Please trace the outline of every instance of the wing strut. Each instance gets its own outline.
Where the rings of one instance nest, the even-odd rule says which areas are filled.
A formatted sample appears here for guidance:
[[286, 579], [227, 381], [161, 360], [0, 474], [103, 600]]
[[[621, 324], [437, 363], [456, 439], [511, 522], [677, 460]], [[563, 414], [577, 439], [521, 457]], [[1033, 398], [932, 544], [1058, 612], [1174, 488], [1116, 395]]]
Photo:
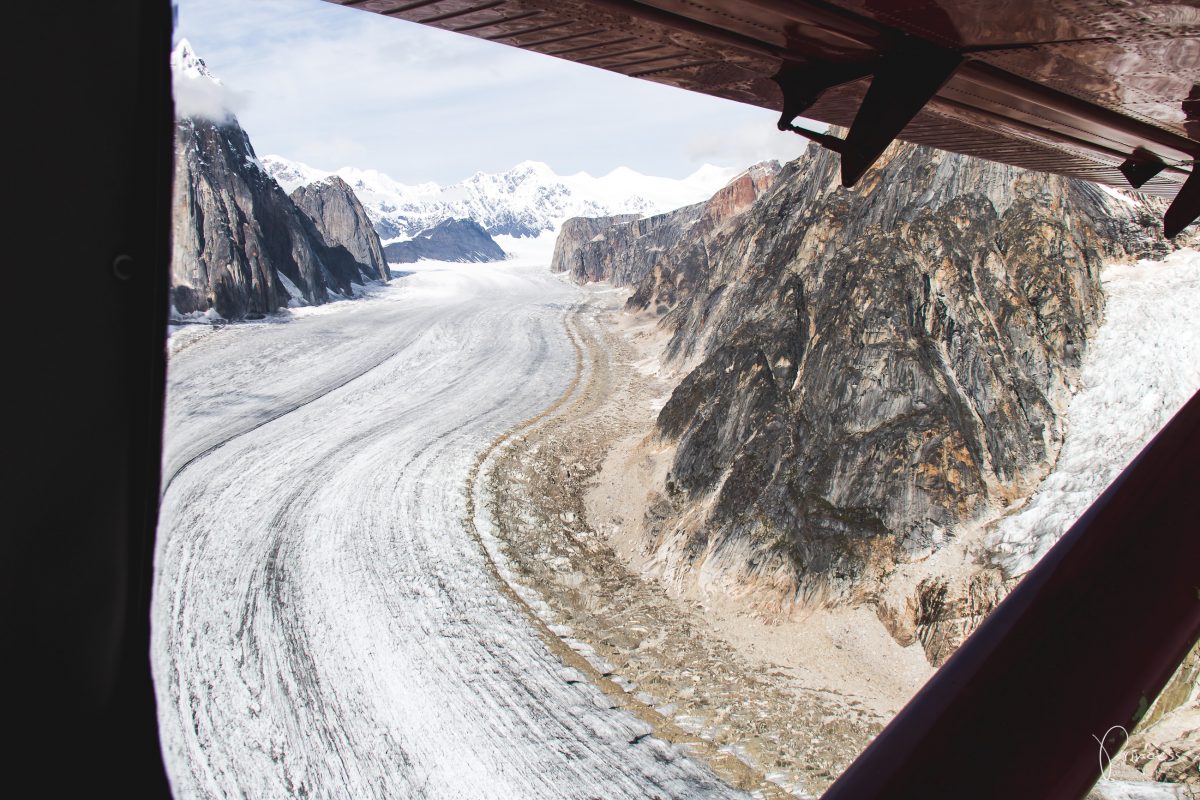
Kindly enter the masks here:
[[1168, 209], [1164, 218], [1164, 235], [1168, 238], [1173, 238], [1185, 228], [1200, 218], [1200, 164], [1193, 162], [1191, 173]]
[[[774, 77], [784, 94], [784, 108], [778, 124], [779, 130], [789, 130], [813, 140], [841, 155], [842, 186], [853, 187], [888, 146], [945, 84], [962, 62], [962, 56], [956, 52], [935, 48], [913, 48], [886, 54], [871, 64], [853, 64], [787, 65]], [[845, 140], [826, 134], [819, 134], [794, 125], [795, 118], [814, 103], [826, 89], [872, 74], [872, 80]]]
[[1133, 188], [1138, 189], [1161, 172], [1167, 165], [1158, 156], [1139, 146], [1129, 158], [1120, 165], [1119, 170]]

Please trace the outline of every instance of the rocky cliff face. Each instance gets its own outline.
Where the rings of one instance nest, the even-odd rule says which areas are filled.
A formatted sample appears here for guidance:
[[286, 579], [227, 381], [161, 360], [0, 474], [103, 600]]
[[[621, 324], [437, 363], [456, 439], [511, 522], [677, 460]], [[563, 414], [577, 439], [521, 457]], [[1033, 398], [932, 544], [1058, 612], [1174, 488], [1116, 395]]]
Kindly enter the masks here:
[[653, 267], [660, 254], [675, 243], [683, 239], [688, 230], [698, 221], [703, 212], [703, 204], [695, 204], [660, 215], [623, 222], [611, 222], [622, 218], [606, 218], [600, 221], [611, 221], [603, 230], [572, 253], [565, 253], [563, 262], [568, 268], [571, 278], [578, 282], [609, 281], [617, 285], [633, 285]]
[[176, 172], [173, 215], [172, 303], [181, 314], [212, 309], [224, 317], [236, 320], [251, 312], [268, 312], [287, 304], [295, 297], [313, 305], [326, 301], [326, 270], [308, 234], [309, 222], [298, 211], [274, 181], [257, 168], [248, 138], [236, 124], [220, 124], [198, 118], [179, 119], [176, 128]]
[[599, 217], [573, 217], [563, 222], [556, 240], [550, 267], [552, 272], [571, 272], [573, 278], [580, 280], [589, 271], [581, 265], [581, 252], [584, 247], [612, 227], [636, 221], [641, 218], [639, 214], [623, 214]]
[[[171, 302], [178, 313], [215, 311], [226, 319], [238, 319], [253, 313], [268, 313], [289, 304], [322, 304], [335, 295], [350, 296], [353, 284], [387, 276], [375, 263], [361, 262], [343, 243], [363, 244], [348, 233], [357, 224], [351, 218], [356, 211], [346, 198], [335, 198], [337, 188], [324, 190], [320, 202], [313, 196], [314, 207], [321, 210], [310, 220], [263, 169], [244, 130], [231, 113], [207, 108], [204, 113], [176, 120], [176, 159], [173, 198], [173, 246]], [[184, 41], [172, 56], [177, 80], [221, 87]]]
[[420, 233], [411, 240], [389, 244], [383, 249], [388, 263], [411, 263], [423, 259], [462, 262], [489, 262], [503, 260], [508, 256], [482, 227], [470, 219], [450, 219]]
[[315, 225], [329, 247], [344, 247], [360, 266], [362, 279], [387, 281], [389, 274], [381, 243], [362, 204], [346, 182], [336, 175], [317, 182], [298, 187], [289, 197]]
[[[806, 604], [877, 601], [896, 565], [926, 560], [971, 526], [981, 525], [1030, 492], [1053, 464], [1063, 437], [1062, 416], [1091, 333], [1104, 314], [1098, 274], [1102, 260], [1164, 254], [1170, 247], [1158, 234], [1158, 206], [1080, 183], [905, 145], [895, 145], [854, 191], [839, 188], [837, 158], [817, 149], [788, 165], [750, 209], [701, 235], [688, 232], [653, 255], [629, 303], [665, 314], [662, 324], [671, 334], [668, 357], [691, 368], [658, 416], [658, 434], [675, 448], [671, 470], [644, 523], [647, 545], [670, 580], [699, 580], [708, 589], [741, 596], [768, 615]], [[936, 664], [1005, 592], [1003, 576], [971, 570], [952, 584], [935, 574], [880, 613], [898, 639], [920, 640]]]
[[565, 222], [557, 239], [551, 269], [557, 272], [566, 271], [578, 282], [610, 281], [618, 285], [635, 285], [655, 269], [662, 255], [676, 246], [695, 246], [702, 250], [707, 237], [725, 222], [749, 208], [756, 198], [768, 189], [780, 169], [778, 162], [764, 162], [737, 176], [706, 201], [647, 218], [625, 215], [597, 218], [574, 218]]

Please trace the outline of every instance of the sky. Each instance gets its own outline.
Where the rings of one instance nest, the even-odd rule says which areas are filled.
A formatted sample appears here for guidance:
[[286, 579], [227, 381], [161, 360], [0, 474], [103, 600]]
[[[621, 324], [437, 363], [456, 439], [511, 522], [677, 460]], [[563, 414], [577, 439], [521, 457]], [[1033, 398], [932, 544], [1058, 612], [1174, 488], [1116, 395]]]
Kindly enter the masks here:
[[179, 0], [176, 38], [187, 38], [209, 69], [229, 87], [239, 120], [259, 155], [276, 154], [330, 171], [343, 166], [377, 169], [404, 183], [454, 183], [478, 171], [501, 172], [524, 160], [544, 161], [561, 175], [585, 171], [599, 177], [622, 165], [647, 174], [683, 179], [704, 164], [740, 168], [765, 159], [791, 160], [802, 152], [806, 143], [796, 135], [775, 130], [775, 112], [626, 77], [507, 46], [315, 0]]

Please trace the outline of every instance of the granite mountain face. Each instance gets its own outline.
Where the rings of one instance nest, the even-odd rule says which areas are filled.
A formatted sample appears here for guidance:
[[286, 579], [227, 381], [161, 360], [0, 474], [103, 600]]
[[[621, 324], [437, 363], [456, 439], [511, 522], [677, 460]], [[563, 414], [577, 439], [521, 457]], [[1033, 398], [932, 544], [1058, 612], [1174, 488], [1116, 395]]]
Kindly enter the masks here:
[[921, 640], [931, 661], [938, 664], [1004, 593], [1007, 577], [996, 568], [970, 566], [954, 586], [939, 578], [889, 593], [887, 583], [897, 565], [926, 559], [969, 529], [979, 528], [1028, 495], [1054, 464], [1064, 436], [1064, 415], [1091, 334], [1103, 318], [1102, 261], [1164, 255], [1171, 247], [1158, 232], [1158, 204], [1069, 180], [898, 143], [853, 191], [840, 189], [837, 157], [817, 149], [751, 186], [706, 225], [702, 206], [652, 220], [595, 222], [574, 242], [564, 242], [558, 265], [580, 281], [606, 279], [635, 288], [627, 309], [657, 313], [670, 337], [665, 359], [685, 375], [657, 417], [657, 436], [674, 445], [672, 466], [643, 522], [644, 543], [668, 581], [738, 596], [767, 617], [808, 605], [873, 602], [898, 641]]
[[367, 268], [362, 272], [365, 279], [386, 281], [390, 276], [383, 249], [363, 206], [350, 187], [339, 176], [331, 176], [327, 179], [296, 188], [290, 196], [295, 205], [313, 222], [329, 247], [344, 247], [357, 262]]
[[[186, 115], [176, 120], [176, 165], [173, 202], [173, 246], [171, 302], [177, 314], [214, 311], [225, 319], [240, 319], [249, 314], [265, 314], [290, 305], [320, 305], [335, 297], [352, 297], [355, 285], [388, 278], [380, 243], [360, 203], [344, 181], [328, 181], [289, 198], [258, 161], [248, 137], [231, 112]], [[184, 40], [172, 55], [176, 80], [221, 86]]]

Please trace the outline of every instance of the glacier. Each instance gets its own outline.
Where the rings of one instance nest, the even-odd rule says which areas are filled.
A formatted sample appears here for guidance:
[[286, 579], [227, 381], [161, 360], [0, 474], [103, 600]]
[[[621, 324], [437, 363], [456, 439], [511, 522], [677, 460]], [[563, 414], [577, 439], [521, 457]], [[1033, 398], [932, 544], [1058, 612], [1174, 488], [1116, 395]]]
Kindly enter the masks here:
[[548, 405], [568, 387], [576, 358], [563, 322], [581, 292], [539, 266], [507, 262], [489, 270], [454, 264], [423, 264], [357, 303], [299, 310], [288, 322], [269, 321], [190, 331], [172, 338], [163, 495], [152, 612], [152, 656], [165, 761], [177, 797], [576, 798], [741, 797], [683, 750], [647, 734], [647, 726], [562, 665], [488, 571], [483, 549], [464, 528], [466, 481], [477, 455], [497, 436]]

